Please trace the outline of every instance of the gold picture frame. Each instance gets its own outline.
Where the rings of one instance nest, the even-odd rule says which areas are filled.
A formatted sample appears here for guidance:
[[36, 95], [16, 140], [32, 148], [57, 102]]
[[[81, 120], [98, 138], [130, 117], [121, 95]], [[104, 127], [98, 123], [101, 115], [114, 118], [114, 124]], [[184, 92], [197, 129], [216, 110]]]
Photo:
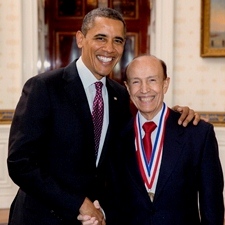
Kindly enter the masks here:
[[0, 125], [3, 124], [11, 124], [13, 118], [14, 112], [15, 111], [11, 109], [7, 109], [3, 110], [4, 109], [0, 110]]
[[201, 52], [200, 50], [201, 57], [225, 57], [225, 28], [224, 30], [225, 24], [225, 3], [224, 1], [214, 0], [201, 0]]

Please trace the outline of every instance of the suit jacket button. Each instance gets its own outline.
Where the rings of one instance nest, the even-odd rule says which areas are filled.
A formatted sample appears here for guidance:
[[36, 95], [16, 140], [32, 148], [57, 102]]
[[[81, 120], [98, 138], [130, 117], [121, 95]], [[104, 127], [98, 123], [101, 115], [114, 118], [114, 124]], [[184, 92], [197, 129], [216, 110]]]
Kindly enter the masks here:
[[54, 210], [51, 210], [50, 213], [55, 216], [56, 215]]
[[155, 209], [150, 209], [150, 211], [152, 215], [155, 214]]

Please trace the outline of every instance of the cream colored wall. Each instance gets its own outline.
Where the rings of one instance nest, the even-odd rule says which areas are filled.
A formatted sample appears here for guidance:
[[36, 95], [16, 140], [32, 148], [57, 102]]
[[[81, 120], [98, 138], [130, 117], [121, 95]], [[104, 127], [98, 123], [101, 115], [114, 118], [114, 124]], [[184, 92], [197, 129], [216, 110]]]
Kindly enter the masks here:
[[21, 91], [22, 61], [22, 54], [21, 47], [22, 49], [21, 24], [21, 4], [19, 0], [0, 0], [0, 109], [13, 109], [17, 102]]
[[[0, 110], [7, 112], [7, 109], [14, 109], [21, 93], [22, 86], [27, 79], [37, 73], [37, 61], [38, 57], [37, 50], [37, 0], [0, 0]], [[3, 122], [0, 126], [0, 209], [9, 207], [16, 193], [18, 188], [9, 177], [6, 163], [6, 159], [8, 154], [8, 140], [10, 125]], [[2, 114], [0, 114], [0, 119], [2, 119]], [[6, 113], [6, 119], [9, 115]]]
[[201, 0], [196, 0], [187, 1], [185, 0], [175, 0], [174, 5], [174, 51], [173, 86], [174, 103], [182, 105], [187, 105], [197, 111], [225, 111], [225, 57], [221, 58], [204, 58], [200, 57], [200, 40]]

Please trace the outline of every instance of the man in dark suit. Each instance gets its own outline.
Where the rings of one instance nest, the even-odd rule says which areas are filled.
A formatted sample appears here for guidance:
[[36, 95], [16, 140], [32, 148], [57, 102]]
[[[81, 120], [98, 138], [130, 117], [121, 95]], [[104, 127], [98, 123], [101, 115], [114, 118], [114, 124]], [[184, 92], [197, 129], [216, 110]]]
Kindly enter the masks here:
[[[120, 165], [119, 172], [116, 177], [121, 176], [121, 180], [117, 182], [119, 188], [122, 188], [121, 204], [124, 211], [122, 215], [124, 219], [123, 222], [118, 224], [141, 225], [223, 225], [224, 219], [223, 185], [223, 175], [219, 157], [217, 141], [215, 135], [214, 130], [212, 125], [201, 120], [197, 126], [189, 125], [185, 128], [177, 125], [178, 113], [173, 111], [163, 102], [164, 96], [168, 88], [170, 79], [167, 76], [166, 66], [164, 62], [153, 56], [145, 55], [135, 58], [128, 66], [126, 72], [126, 86], [132, 100], [138, 111], [137, 115], [130, 122], [123, 131], [119, 142], [120, 146], [119, 157], [115, 158], [116, 165]], [[144, 139], [145, 133], [145, 127], [148, 122], [155, 124], [154, 129], [148, 137], [152, 144], [151, 155], [149, 159]]]
[[[82, 56], [66, 67], [35, 76], [28, 80], [24, 86], [21, 97], [16, 108], [14, 117], [12, 122], [9, 140], [9, 152], [7, 161], [9, 174], [12, 180], [20, 187], [10, 209], [9, 225], [39, 225], [80, 224], [76, 217], [79, 213], [97, 218], [100, 224], [105, 224], [104, 216], [101, 209], [96, 209], [93, 203], [95, 199], [99, 199], [107, 217], [107, 202], [105, 196], [109, 196], [110, 187], [109, 182], [108, 161], [112, 151], [112, 144], [115, 140], [115, 136], [131, 116], [129, 108], [129, 96], [125, 88], [107, 77], [121, 57], [123, 52], [126, 32], [125, 22], [120, 14], [111, 8], [93, 10], [85, 16], [81, 30], [76, 33], [78, 47], [82, 49]], [[100, 127], [96, 128], [92, 120], [94, 113], [95, 98], [101, 101], [103, 119]], [[95, 86], [100, 81], [103, 85], [98, 95]], [[193, 109], [186, 119], [185, 124], [194, 117]], [[93, 130], [100, 130], [100, 139], [97, 140], [98, 135]], [[197, 116], [195, 123], [199, 121]], [[180, 119], [186, 117], [187, 113]], [[183, 110], [187, 112], [187, 108]]]

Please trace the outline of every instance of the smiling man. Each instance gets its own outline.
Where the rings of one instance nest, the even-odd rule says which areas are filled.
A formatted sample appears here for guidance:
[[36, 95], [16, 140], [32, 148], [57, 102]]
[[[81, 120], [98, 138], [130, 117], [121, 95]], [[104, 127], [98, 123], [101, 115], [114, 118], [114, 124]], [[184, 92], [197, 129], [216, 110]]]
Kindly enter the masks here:
[[[126, 70], [128, 79], [125, 84], [130, 95], [132, 101], [136, 107], [147, 120], [151, 120], [161, 110], [163, 103], [164, 96], [167, 91], [169, 86], [170, 79], [163, 70], [163, 66], [165, 69], [165, 64], [159, 60], [152, 56], [145, 56], [138, 58], [132, 62]], [[143, 65], [147, 65], [148, 59], [151, 63], [148, 67]]]
[[[121, 158], [121, 167], [118, 171], [118, 175], [121, 179], [116, 181], [123, 190], [121, 193], [122, 208], [125, 212], [122, 215], [123, 224], [135, 225], [139, 224], [144, 225], [198, 225], [202, 224], [207, 225], [223, 225], [224, 219], [223, 186], [223, 175], [219, 155], [218, 146], [214, 130], [213, 125], [204, 121], [200, 121], [197, 127], [191, 124], [186, 128], [177, 125], [177, 121], [179, 114], [170, 109], [164, 102], [164, 96], [168, 90], [170, 78], [167, 75], [167, 70], [166, 65], [162, 60], [150, 55], [144, 55], [135, 58], [128, 66], [126, 72], [126, 81], [125, 83], [131, 99], [138, 111], [134, 119], [130, 121], [123, 131], [119, 141], [120, 149], [118, 153]], [[146, 127], [151, 127], [150, 123], [155, 125], [151, 133], [148, 133]], [[146, 134], [148, 139], [152, 144], [152, 148], [145, 144]], [[146, 157], [150, 153], [150, 158]]]
[[[97, 17], [88, 27], [82, 26], [82, 29], [76, 33], [78, 47], [82, 49], [82, 61], [93, 74], [96, 78], [100, 80], [106, 75], [110, 74], [115, 65], [117, 64], [121, 57], [123, 53], [125, 42], [125, 24], [118, 20], [102, 17]], [[94, 26], [91, 29], [90, 26]]]

